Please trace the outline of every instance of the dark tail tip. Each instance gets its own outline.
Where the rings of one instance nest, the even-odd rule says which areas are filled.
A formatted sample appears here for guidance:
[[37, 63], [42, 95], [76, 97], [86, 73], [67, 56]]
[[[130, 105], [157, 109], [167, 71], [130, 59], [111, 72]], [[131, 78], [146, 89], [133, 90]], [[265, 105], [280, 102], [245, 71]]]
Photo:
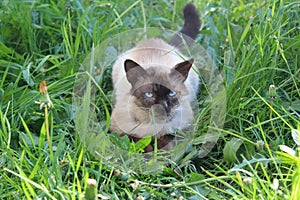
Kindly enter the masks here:
[[188, 3], [183, 9], [184, 19], [184, 25], [182, 29], [180, 31], [181, 33], [186, 35], [194, 39], [196, 38], [199, 32], [201, 24], [199, 17], [198, 12], [196, 8], [192, 3]]
[[184, 20], [184, 24], [181, 30], [176, 34], [169, 40], [169, 44], [179, 48], [185, 43], [189, 45], [193, 45], [193, 41], [197, 36], [199, 32], [201, 26], [201, 22], [199, 18], [198, 12], [195, 6], [191, 3], [189, 3], [183, 8]]

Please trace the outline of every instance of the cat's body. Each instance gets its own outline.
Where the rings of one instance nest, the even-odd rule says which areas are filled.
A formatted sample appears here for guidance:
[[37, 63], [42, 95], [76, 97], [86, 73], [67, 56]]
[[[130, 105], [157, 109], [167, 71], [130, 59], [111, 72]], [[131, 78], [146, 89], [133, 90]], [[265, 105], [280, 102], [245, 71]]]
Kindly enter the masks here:
[[[111, 131], [119, 133], [121, 135], [127, 134], [133, 138], [142, 138], [149, 135], [157, 136], [157, 138], [163, 138], [164, 136], [177, 130], [186, 130], [189, 126], [193, 124], [194, 116], [192, 108], [192, 104], [195, 100], [199, 84], [199, 78], [196, 72], [192, 69], [193, 60], [188, 58], [173, 46], [160, 39], [148, 39], [142, 41], [134, 48], [124, 53], [118, 58], [113, 67], [112, 75], [115, 95], [115, 105], [111, 115]], [[196, 10], [192, 4], [188, 4], [184, 9], [185, 19], [185, 25], [180, 32], [184, 33], [188, 33], [185, 27], [191, 27], [191, 23], [196, 24], [198, 32], [200, 24]], [[174, 36], [170, 41], [171, 44], [178, 45]], [[172, 149], [171, 145], [167, 145], [162, 149]], [[194, 40], [195, 27], [191, 34]], [[191, 22], [186, 21], [191, 19]]]

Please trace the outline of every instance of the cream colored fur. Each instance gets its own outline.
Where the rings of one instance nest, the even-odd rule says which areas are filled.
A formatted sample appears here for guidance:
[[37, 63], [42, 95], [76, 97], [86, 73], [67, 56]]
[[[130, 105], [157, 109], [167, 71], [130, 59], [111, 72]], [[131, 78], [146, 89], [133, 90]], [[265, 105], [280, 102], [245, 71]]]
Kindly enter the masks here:
[[126, 77], [124, 66], [125, 60], [130, 59], [134, 61], [144, 68], [155, 67], [162, 73], [169, 73], [171, 69], [177, 64], [189, 59], [183, 55], [174, 47], [159, 39], [150, 39], [142, 41], [134, 48], [124, 53], [118, 58], [113, 66], [112, 74], [115, 96], [115, 105], [111, 117], [111, 130], [120, 134], [126, 133], [126, 134], [141, 138], [150, 135], [156, 135], [160, 137], [165, 134], [174, 132], [176, 129], [183, 130], [187, 129], [193, 122], [193, 111], [191, 105], [191, 103], [195, 100], [199, 84], [199, 78], [195, 71], [191, 69], [187, 78], [184, 83], [187, 90], [187, 94], [179, 99], [179, 105], [176, 110], [171, 121], [167, 121], [164, 119], [155, 118], [153, 122], [153, 116], [151, 111], [140, 108], [134, 103], [136, 100], [134, 96], [130, 95], [131, 86]]

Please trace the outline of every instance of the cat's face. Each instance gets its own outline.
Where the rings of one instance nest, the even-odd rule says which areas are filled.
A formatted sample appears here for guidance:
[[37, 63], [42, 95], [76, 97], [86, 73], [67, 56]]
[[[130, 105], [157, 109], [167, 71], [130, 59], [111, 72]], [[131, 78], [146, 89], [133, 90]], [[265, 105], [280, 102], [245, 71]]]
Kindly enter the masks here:
[[154, 113], [157, 118], [171, 117], [172, 112], [179, 104], [178, 95], [180, 95], [179, 93], [164, 86], [156, 83], [151, 83], [153, 84], [147, 84], [140, 87], [134, 90], [132, 95], [136, 97], [136, 102], [135, 102], [139, 107], [147, 109], [151, 109], [155, 112]]
[[140, 109], [144, 109], [146, 112], [157, 120], [171, 120], [174, 114], [180, 105], [181, 98], [187, 94], [187, 89], [184, 84], [187, 77], [190, 69], [193, 63], [193, 60], [186, 61], [179, 63], [168, 71], [160, 70], [159, 66], [145, 69], [137, 63], [131, 60], [126, 60], [124, 64], [125, 69], [127, 78], [132, 87], [131, 90], [131, 95], [135, 97], [134, 102]]

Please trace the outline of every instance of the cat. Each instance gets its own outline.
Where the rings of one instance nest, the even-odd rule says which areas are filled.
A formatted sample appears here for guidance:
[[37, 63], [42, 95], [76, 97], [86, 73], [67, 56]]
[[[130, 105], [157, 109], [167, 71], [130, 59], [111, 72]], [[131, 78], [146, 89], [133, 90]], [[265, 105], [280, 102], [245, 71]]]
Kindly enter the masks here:
[[[167, 42], [157, 38], [147, 39], [140, 41], [136, 47], [124, 53], [118, 57], [112, 68], [112, 77], [115, 96], [115, 104], [111, 114], [110, 125], [110, 131], [120, 134], [121, 136], [126, 135], [136, 142], [142, 138], [151, 135], [157, 138], [158, 149], [165, 150], [171, 150], [175, 145], [173, 133], [179, 130], [185, 131], [193, 124], [194, 118], [192, 103], [196, 100], [199, 84], [199, 77], [194, 69], [192, 69], [194, 60], [183, 55], [180, 51], [180, 45], [182, 45], [182, 38], [186, 39], [187, 42], [197, 37], [201, 23], [196, 9], [194, 5], [190, 3], [183, 8], [184, 20], [184, 24], [181, 30]], [[144, 151], [146, 152], [153, 151], [154, 147], [153, 141]]]

